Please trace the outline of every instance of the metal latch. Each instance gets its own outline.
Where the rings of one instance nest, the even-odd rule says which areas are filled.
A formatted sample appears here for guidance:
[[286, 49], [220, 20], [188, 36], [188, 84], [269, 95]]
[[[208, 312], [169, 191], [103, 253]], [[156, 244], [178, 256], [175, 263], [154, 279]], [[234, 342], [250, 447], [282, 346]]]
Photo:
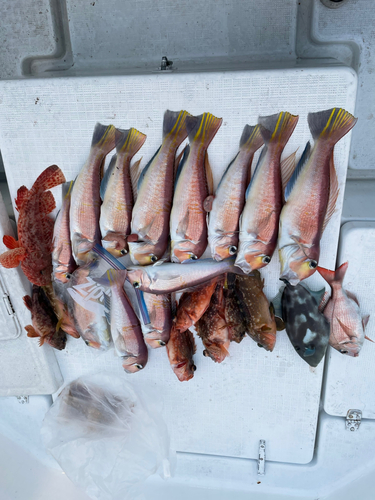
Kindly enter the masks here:
[[265, 474], [265, 470], [266, 446], [265, 440], [260, 440], [259, 443], [259, 447], [258, 466], [258, 475], [263, 475]]
[[362, 417], [362, 413], [361, 410], [351, 409], [347, 412], [346, 421], [346, 429], [351, 431], [355, 431], [359, 429]]
[[167, 60], [169, 59], [165, 56], [163, 56], [161, 61], [161, 65], [159, 68], [159, 70], [163, 71], [175, 69], [174, 67], [173, 69], [173, 61]]

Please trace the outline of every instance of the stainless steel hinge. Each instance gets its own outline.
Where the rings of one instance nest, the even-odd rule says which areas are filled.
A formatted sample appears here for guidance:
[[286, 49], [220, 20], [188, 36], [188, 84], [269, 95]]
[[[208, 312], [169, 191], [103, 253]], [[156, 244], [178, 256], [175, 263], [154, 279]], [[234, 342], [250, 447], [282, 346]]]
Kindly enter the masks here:
[[355, 431], [359, 429], [362, 417], [362, 413], [361, 410], [351, 409], [347, 412], [346, 421], [346, 429], [351, 431]]
[[258, 475], [264, 475], [265, 473], [265, 468], [266, 448], [266, 444], [265, 440], [260, 440], [259, 442], [259, 446], [258, 465]]

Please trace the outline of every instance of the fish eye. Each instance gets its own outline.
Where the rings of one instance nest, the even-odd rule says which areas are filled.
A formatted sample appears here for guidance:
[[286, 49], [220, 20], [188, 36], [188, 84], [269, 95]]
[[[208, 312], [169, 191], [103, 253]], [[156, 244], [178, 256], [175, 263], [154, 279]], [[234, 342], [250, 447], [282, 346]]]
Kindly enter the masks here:
[[299, 351], [300, 349], [301, 348], [297, 345], [295, 346], [294, 346], [296, 351]]
[[346, 350], [340, 350], [340, 353], [344, 354], [348, 354], [348, 351]]
[[206, 358], [208, 355], [207, 351], [205, 350], [204, 349], [203, 354]]
[[120, 252], [121, 255], [126, 255], [127, 254], [127, 250], [126, 249], [122, 249]]
[[195, 372], [197, 368], [196, 367], [193, 363], [192, 368], [192, 370]]
[[143, 369], [143, 365], [139, 364], [135, 364], [134, 366], [140, 370]]
[[65, 277], [70, 280], [72, 276], [72, 274], [68, 273], [67, 274], [66, 272]]
[[199, 258], [194, 254], [191, 255], [191, 260], [196, 260]]
[[230, 246], [229, 249], [229, 254], [232, 255], [236, 254], [237, 250], [237, 247], [235, 246]]
[[271, 259], [271, 257], [266, 255], [267, 256], [263, 256], [262, 261], [263, 263], [268, 264], [270, 263]]
[[152, 254], [150, 256], [151, 263], [152, 261], [153, 263], [157, 261], [158, 259], [156, 255]]
[[310, 269], [314, 269], [316, 268], [318, 264], [315, 260], [311, 260], [310, 262], [309, 260], [309, 267]]
[[166, 344], [164, 341], [160, 340], [159, 339], [158, 344], [161, 346], [165, 346]]
[[88, 340], [86, 338], [84, 341], [87, 346], [91, 345], [90, 344]]
[[258, 343], [257, 342], [258, 347], [263, 348], [264, 346], [262, 344]]
[[134, 282], [133, 283], [133, 287], [136, 288], [140, 288], [140, 282], [136, 281]]

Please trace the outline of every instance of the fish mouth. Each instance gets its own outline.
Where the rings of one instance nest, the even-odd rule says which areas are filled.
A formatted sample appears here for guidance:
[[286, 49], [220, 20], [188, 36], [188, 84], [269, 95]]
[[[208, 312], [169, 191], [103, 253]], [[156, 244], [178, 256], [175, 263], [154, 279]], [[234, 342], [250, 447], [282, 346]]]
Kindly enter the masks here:
[[291, 285], [294, 286], [298, 285], [300, 281], [297, 274], [289, 268], [281, 274], [279, 279], [282, 281], [287, 282]]
[[244, 274], [249, 274], [252, 272], [252, 268], [249, 264], [245, 259], [242, 258], [235, 261], [234, 266], [240, 268]]

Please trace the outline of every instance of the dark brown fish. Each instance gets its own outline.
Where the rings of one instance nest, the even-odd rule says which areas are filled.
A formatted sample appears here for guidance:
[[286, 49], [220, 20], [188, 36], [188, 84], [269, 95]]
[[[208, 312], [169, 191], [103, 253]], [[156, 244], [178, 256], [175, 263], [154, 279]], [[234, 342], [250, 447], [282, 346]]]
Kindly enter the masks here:
[[215, 291], [211, 299], [210, 305], [206, 312], [196, 324], [196, 329], [198, 334], [202, 340], [205, 348], [203, 352], [204, 355], [209, 357], [214, 361], [220, 363], [229, 355], [229, 350], [230, 340], [229, 333], [225, 317], [225, 310], [223, 288], [223, 281], [221, 280], [216, 286]]
[[236, 286], [236, 274], [228, 273], [225, 281], [224, 290], [225, 314], [225, 318], [229, 334], [230, 340], [239, 343], [243, 340], [247, 330], [247, 318], [244, 313], [242, 305], [238, 297]]
[[28, 324], [25, 328], [28, 337], [35, 338], [39, 337], [39, 345], [42, 346], [45, 342], [47, 343], [56, 349], [63, 350], [66, 344], [66, 336], [65, 332], [58, 328], [58, 320], [48, 299], [42, 288], [35, 285], [33, 285], [33, 290], [32, 297], [28, 296], [23, 297], [24, 303], [31, 313], [32, 321], [32, 326]]
[[189, 329], [183, 332], [179, 331], [173, 323], [171, 331], [170, 338], [166, 347], [170, 364], [175, 374], [180, 381], [187, 381], [193, 378], [196, 367], [193, 360], [193, 356], [196, 351], [196, 347], [193, 334]]
[[264, 347], [267, 351], [272, 351], [275, 345], [277, 329], [273, 309], [270, 305], [263, 291], [264, 283], [259, 271], [255, 270], [252, 276], [237, 276], [236, 281], [238, 297], [247, 319], [247, 333], [260, 347]]

